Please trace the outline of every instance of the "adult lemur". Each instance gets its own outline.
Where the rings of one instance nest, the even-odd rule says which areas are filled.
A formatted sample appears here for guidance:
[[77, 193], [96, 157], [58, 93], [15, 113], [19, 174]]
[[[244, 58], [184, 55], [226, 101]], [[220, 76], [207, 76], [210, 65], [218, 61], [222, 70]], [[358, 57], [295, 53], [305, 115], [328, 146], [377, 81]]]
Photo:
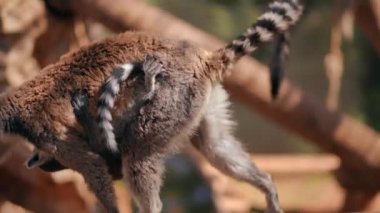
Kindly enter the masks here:
[[[103, 83], [115, 67], [121, 64], [123, 69], [131, 72], [129, 78], [121, 82], [118, 98], [113, 105], [113, 100], [105, 98], [103, 102], [108, 109], [112, 109], [113, 123], [117, 147], [113, 146], [111, 137], [104, 137], [108, 147], [115, 151], [119, 149], [122, 157], [123, 176], [142, 212], [159, 212], [162, 206], [159, 196], [164, 157], [189, 138], [214, 166], [227, 174], [241, 180], [247, 181], [265, 192], [267, 200], [269, 212], [280, 212], [276, 191], [269, 176], [256, 168], [231, 133], [231, 123], [227, 107], [227, 95], [218, 83], [228, 73], [232, 66], [240, 57], [253, 51], [261, 44], [269, 41], [278, 33], [283, 33], [297, 21], [302, 11], [302, 7], [297, 0], [278, 0], [271, 4], [269, 8], [247, 32], [226, 47], [214, 52], [207, 52], [184, 42], [175, 41], [144, 33], [130, 32], [84, 47], [76, 52], [67, 54], [56, 63], [43, 69], [39, 75], [19, 88], [3, 95], [0, 100], [0, 120], [3, 131], [24, 136], [39, 149], [52, 156], [63, 165], [81, 173], [100, 201], [109, 212], [117, 212], [111, 177], [103, 157], [89, 146], [74, 115], [71, 103], [72, 96], [79, 90], [87, 90], [91, 115], [96, 114], [96, 108]], [[165, 70], [155, 77], [154, 95], [136, 111], [134, 116], [127, 115], [137, 105], [136, 101], [146, 89], [145, 82], [139, 69], [132, 71], [135, 64], [143, 61], [147, 55], [153, 56], [161, 62]], [[104, 114], [103, 109], [99, 109], [99, 121], [105, 124], [103, 134], [110, 133], [109, 123], [104, 123], [105, 118], [110, 121], [109, 114]], [[116, 97], [106, 95], [102, 97]]]

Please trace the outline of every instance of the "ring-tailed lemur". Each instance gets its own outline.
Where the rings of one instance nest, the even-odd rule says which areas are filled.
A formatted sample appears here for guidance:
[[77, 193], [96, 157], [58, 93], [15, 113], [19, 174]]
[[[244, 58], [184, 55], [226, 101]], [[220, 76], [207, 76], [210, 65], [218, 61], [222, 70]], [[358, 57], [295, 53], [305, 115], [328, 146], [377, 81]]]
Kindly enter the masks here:
[[303, 9], [297, 0], [277, 0], [270, 7], [246, 33], [223, 48], [213, 52], [208, 52], [187, 43], [163, 38], [145, 33], [129, 32], [86, 46], [75, 52], [67, 54], [56, 63], [47, 67], [34, 78], [13, 91], [8, 92], [0, 97], [0, 126], [3, 131], [24, 136], [39, 149], [50, 155], [64, 166], [80, 172], [89, 186], [109, 212], [118, 212], [112, 185], [112, 178], [109, 173], [107, 165], [102, 156], [94, 151], [85, 140], [71, 107], [71, 98], [74, 92], [84, 88], [88, 93], [91, 115], [95, 114], [101, 86], [117, 65], [141, 61], [148, 55], [154, 55], [166, 69], [156, 77], [154, 96], [136, 112], [135, 116], [125, 119], [126, 113], [134, 102], [145, 90], [144, 79], [139, 75], [129, 78], [120, 86], [119, 95], [112, 109], [114, 131], [122, 158], [123, 176], [142, 212], [159, 212], [162, 206], [159, 196], [164, 159], [170, 152], [179, 147], [189, 138], [215, 167], [229, 175], [241, 180], [245, 180], [259, 188], [265, 193], [269, 212], [281, 212], [278, 202], [276, 191], [269, 176], [255, 167], [248, 155], [231, 133], [231, 122], [228, 115], [226, 94], [219, 84], [234, 64], [240, 57], [253, 51], [261, 44], [270, 41], [276, 35], [286, 32], [298, 19]]

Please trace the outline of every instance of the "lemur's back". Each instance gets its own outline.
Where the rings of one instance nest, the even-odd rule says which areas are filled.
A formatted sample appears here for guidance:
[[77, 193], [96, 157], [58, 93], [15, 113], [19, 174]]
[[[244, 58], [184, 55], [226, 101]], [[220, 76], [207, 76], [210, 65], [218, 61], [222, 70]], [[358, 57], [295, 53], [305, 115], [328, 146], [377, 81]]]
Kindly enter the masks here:
[[[154, 35], [138, 32], [127, 32], [97, 43], [83, 47], [78, 51], [64, 55], [58, 62], [43, 69], [40, 74], [30, 81], [18, 88], [11, 97], [17, 108], [24, 109], [20, 110], [21, 116], [37, 135], [48, 129], [59, 137], [64, 137], [67, 128], [75, 128], [76, 122], [71, 109], [70, 98], [73, 93], [79, 90], [87, 90], [90, 98], [91, 113], [95, 114], [96, 102], [98, 98], [98, 93], [100, 88], [115, 67], [119, 64], [142, 61], [146, 55], [153, 55], [159, 58], [164, 64], [167, 70], [171, 77], [166, 79], [168, 85], [172, 85], [174, 90], [182, 87], [173, 84], [182, 84], [191, 83], [193, 77], [201, 77], [202, 73], [197, 72], [204, 69], [202, 51], [195, 48], [184, 42], [178, 42], [158, 37]], [[123, 85], [122, 93], [115, 106], [116, 114], [125, 112], [125, 107], [134, 97], [134, 91], [138, 91], [142, 85], [142, 78], [132, 78]], [[38, 124], [33, 122], [38, 120]]]

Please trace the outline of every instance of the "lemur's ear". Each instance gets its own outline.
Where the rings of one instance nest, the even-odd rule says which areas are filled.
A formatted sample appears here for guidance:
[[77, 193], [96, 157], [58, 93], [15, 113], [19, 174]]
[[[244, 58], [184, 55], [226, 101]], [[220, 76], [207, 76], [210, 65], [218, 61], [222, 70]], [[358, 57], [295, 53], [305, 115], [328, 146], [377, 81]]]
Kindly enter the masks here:
[[28, 169], [32, 169], [36, 167], [40, 167], [40, 166], [45, 164], [53, 159], [49, 156], [45, 155], [40, 152], [34, 152], [31, 158], [25, 162], [25, 164]]
[[40, 160], [41, 160], [41, 159], [38, 153], [34, 153], [32, 157], [28, 160], [25, 163], [26, 167], [29, 169], [31, 169], [38, 166], [42, 164]]

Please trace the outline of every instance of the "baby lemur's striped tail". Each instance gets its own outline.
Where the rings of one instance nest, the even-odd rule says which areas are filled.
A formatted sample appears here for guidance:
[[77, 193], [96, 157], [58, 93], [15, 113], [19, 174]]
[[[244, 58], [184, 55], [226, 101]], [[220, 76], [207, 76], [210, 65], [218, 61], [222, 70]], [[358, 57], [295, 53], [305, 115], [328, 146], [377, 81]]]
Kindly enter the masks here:
[[210, 62], [211, 67], [210, 72], [210, 76], [215, 79], [222, 80], [234, 62], [235, 62], [243, 56], [251, 53], [258, 48], [259, 45], [271, 41], [276, 35], [285, 33], [292, 26], [298, 21], [303, 11], [303, 6], [300, 2], [300, 0], [276, 0], [270, 4], [268, 11], [261, 15], [255, 23], [250, 27], [247, 30], [244, 34], [240, 36], [225, 47], [214, 52]]
[[128, 78], [132, 71], [135, 65], [127, 63], [119, 66], [115, 68], [112, 74], [108, 79], [101, 89], [101, 94], [98, 101], [97, 112], [97, 121], [100, 132], [101, 138], [102, 143], [107, 145], [107, 149], [115, 153], [119, 152], [118, 146], [115, 137], [113, 129], [111, 109], [114, 107], [116, 97], [120, 90], [120, 83], [124, 81]]

